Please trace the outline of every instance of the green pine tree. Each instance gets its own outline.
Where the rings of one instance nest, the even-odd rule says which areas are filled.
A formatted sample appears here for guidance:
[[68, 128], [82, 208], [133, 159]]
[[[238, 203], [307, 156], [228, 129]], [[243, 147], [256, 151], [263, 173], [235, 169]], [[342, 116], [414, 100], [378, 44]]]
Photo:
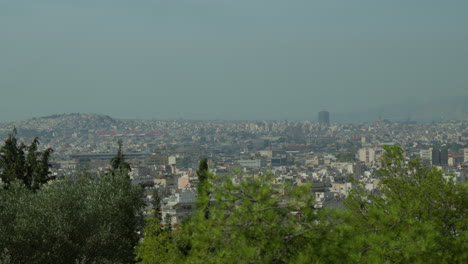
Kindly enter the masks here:
[[111, 174], [114, 175], [117, 173], [123, 173], [128, 175], [128, 171], [129, 173], [131, 171], [131, 167], [129, 163], [127, 162], [126, 161], [123, 152], [123, 142], [120, 138], [117, 143], [118, 145], [118, 149], [116, 154], [117, 155], [112, 158], [110, 162], [111, 166]]
[[197, 171], [198, 180], [197, 191], [198, 194], [197, 199], [197, 205], [198, 211], [202, 211], [205, 218], [208, 219], [209, 215], [209, 211], [210, 199], [212, 184], [212, 175], [209, 170], [208, 165], [208, 159], [202, 159], [199, 164], [199, 168]]
[[11, 132], [0, 149], [0, 178], [5, 188], [7, 188], [13, 180], [17, 180], [23, 183], [28, 189], [37, 190], [43, 185], [53, 178], [50, 171], [51, 164], [50, 166], [49, 160], [53, 150], [49, 148], [43, 151], [38, 151], [38, 147], [40, 143], [39, 138], [35, 137], [29, 146], [28, 146], [23, 143], [19, 143], [16, 137], [17, 133], [16, 127], [14, 128], [12, 134]]

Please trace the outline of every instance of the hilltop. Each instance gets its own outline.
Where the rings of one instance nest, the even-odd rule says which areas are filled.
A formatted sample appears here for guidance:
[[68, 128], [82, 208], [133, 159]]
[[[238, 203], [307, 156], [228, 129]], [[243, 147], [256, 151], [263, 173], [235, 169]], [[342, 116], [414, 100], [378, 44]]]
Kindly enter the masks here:
[[15, 126], [21, 135], [28, 136], [47, 136], [53, 133], [67, 133], [71, 131], [80, 131], [93, 132], [101, 130], [108, 130], [112, 128], [116, 128], [122, 125], [122, 121], [118, 120], [106, 115], [78, 113], [73, 113], [69, 114], [65, 114], [53, 115], [25, 120], [5, 123], [0, 123], [0, 134], [4, 135], [10, 132]]
[[108, 128], [119, 124], [119, 121], [109, 116], [105, 115], [96, 114], [74, 113], [69, 114], [63, 114], [53, 115], [26, 120], [18, 121], [7, 123], [2, 124], [2, 126], [14, 126], [23, 129], [33, 129], [49, 131], [52, 130], [58, 131], [66, 129], [73, 128], [78, 126], [82, 129], [91, 129]]

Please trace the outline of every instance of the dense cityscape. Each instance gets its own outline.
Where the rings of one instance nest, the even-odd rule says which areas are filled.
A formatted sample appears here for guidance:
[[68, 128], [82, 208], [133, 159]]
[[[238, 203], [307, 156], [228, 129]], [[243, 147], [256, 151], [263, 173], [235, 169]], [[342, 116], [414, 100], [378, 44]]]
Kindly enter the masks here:
[[[217, 175], [242, 179], [242, 175], [262, 175], [270, 171], [278, 183], [288, 182], [298, 185], [312, 182], [317, 207], [339, 207], [353, 186], [352, 179], [358, 179], [370, 192], [377, 188], [379, 180], [376, 173], [380, 167], [384, 145], [397, 145], [403, 148], [407, 159], [419, 158], [428, 166], [435, 166], [445, 171], [447, 177], [453, 174], [458, 181], [465, 181], [468, 177], [468, 120], [453, 120], [441, 122], [419, 123], [409, 120], [400, 121], [378, 120], [370, 123], [352, 124], [333, 124], [333, 115], [325, 110], [317, 114], [317, 119], [312, 121], [200, 121], [178, 120], [120, 120], [98, 114], [66, 114], [1, 124], [1, 132], [4, 138], [16, 127], [19, 139], [26, 143], [37, 135], [41, 141], [40, 149], [53, 148], [52, 173], [59, 178], [71, 177], [81, 170], [104, 173], [110, 169], [109, 161], [115, 154], [118, 140], [122, 140], [125, 156], [131, 165], [130, 175], [134, 184], [143, 183], [147, 189], [147, 201], [152, 199], [151, 190], [157, 189], [162, 196], [164, 205], [163, 218], [169, 216], [174, 226], [179, 224], [195, 209], [197, 179], [196, 170], [201, 159], [207, 158], [210, 170]], [[148, 201], [146, 210], [150, 210], [153, 205]]]

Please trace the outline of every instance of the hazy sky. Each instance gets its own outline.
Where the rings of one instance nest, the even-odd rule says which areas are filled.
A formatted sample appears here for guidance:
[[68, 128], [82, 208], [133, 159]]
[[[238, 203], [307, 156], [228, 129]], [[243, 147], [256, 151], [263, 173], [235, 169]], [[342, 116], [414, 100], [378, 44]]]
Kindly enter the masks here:
[[442, 96], [468, 95], [468, 0], [459, 0], [204, 0], [0, 0], [0, 121], [32, 118], [51, 114], [75, 112], [108, 114], [118, 118], [253, 119], [316, 119], [316, 113], [323, 109], [335, 112], [362, 110], [376, 105], [413, 100], [429, 100]]

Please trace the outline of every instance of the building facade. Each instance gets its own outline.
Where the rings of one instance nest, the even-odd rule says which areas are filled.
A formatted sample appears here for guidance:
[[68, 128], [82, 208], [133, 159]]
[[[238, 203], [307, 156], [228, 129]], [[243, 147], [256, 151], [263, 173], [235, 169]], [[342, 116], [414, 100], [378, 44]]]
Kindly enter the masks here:
[[328, 111], [320, 111], [318, 114], [318, 118], [319, 124], [325, 126], [329, 126], [330, 122], [330, 115]]
[[468, 164], [468, 148], [464, 148], [464, 163], [467, 164]]
[[373, 148], [366, 147], [358, 150], [358, 160], [366, 164], [367, 165], [373, 165], [376, 161], [376, 150]]

